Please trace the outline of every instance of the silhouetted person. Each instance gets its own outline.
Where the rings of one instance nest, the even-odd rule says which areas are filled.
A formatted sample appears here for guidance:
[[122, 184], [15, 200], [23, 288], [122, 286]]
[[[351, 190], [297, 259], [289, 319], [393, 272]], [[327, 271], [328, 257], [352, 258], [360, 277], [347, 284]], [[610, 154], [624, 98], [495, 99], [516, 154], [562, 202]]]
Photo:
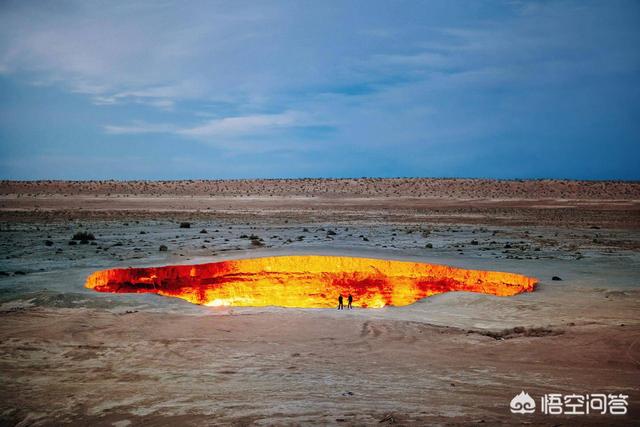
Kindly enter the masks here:
[[338, 298], [338, 310], [342, 310], [344, 309], [343, 302], [343, 296], [340, 294]]
[[353, 298], [351, 294], [349, 294], [348, 297], [348, 309], [352, 309], [353, 308], [352, 306]]

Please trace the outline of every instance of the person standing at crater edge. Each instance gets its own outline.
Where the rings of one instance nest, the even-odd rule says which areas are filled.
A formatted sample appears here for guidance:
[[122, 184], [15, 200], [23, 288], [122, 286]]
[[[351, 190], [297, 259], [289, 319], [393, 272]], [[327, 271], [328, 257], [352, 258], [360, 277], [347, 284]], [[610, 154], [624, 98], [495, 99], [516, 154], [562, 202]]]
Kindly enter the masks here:
[[343, 302], [343, 297], [341, 293], [338, 298], [338, 310], [342, 310], [344, 309]]
[[348, 309], [352, 309], [353, 308], [352, 306], [353, 298], [351, 294], [349, 294], [348, 297]]

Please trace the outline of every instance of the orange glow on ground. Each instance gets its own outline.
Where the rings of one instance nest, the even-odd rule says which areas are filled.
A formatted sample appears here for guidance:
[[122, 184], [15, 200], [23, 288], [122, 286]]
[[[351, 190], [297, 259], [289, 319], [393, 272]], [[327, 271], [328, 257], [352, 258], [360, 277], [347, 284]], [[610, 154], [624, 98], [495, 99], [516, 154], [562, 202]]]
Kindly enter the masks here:
[[144, 268], [114, 269], [95, 272], [88, 277], [85, 287], [101, 292], [130, 293], [155, 293], [160, 295], [181, 298], [193, 303], [211, 306], [272, 306], [311, 308], [325, 308], [336, 307], [338, 295], [342, 294], [346, 298], [350, 292], [354, 298], [354, 307], [364, 307], [405, 306], [428, 296], [451, 291], [469, 291], [501, 296], [510, 296], [523, 292], [533, 292], [537, 279], [511, 273], [462, 269], [453, 267], [420, 263], [349, 257], [325, 256], [279, 256], [262, 258], [233, 260], [197, 265], [186, 265]]

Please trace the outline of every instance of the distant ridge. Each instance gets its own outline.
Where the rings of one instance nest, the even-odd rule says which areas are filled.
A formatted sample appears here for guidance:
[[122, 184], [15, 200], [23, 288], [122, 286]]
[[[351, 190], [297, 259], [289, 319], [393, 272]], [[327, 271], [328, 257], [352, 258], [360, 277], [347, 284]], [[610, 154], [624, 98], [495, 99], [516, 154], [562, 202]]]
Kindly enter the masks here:
[[74, 181], [43, 180], [37, 181], [18, 181], [6, 180], [0, 181], [0, 195], [30, 195], [34, 196], [57, 195], [77, 195], [100, 196], [123, 195], [154, 196], [265, 197], [287, 197], [394, 198], [498, 199], [561, 199], [582, 200], [586, 199], [625, 200], [640, 200], [640, 181], [607, 181], [561, 180], [557, 179], [507, 180], [457, 178], [304, 178], [300, 179], [253, 179], [231, 180], [124, 181], [108, 180]]

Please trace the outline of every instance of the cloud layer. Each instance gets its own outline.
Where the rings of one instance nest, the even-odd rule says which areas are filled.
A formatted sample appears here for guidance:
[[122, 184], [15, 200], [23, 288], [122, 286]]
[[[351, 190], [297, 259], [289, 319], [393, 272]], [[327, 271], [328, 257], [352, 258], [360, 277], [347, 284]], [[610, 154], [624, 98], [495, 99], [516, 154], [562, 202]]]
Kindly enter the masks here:
[[[139, 1], [122, 3], [69, 0], [60, 3], [7, 1], [0, 5], [0, 109], [0, 154], [5, 158], [2, 177], [94, 177], [95, 168], [59, 170], [59, 163], [37, 168], [29, 167], [30, 154], [39, 161], [73, 155], [133, 158], [138, 150], [154, 151], [159, 156], [182, 159], [170, 170], [140, 169], [140, 177], [343, 176], [440, 176], [640, 178], [632, 159], [637, 157], [640, 128], [631, 118], [640, 112], [639, 6], [636, 1], [487, 2], [314, 2], [310, 1], [216, 2]], [[111, 172], [121, 177], [136, 177], [128, 170]], [[229, 160], [242, 158], [243, 166], [229, 167]]]

